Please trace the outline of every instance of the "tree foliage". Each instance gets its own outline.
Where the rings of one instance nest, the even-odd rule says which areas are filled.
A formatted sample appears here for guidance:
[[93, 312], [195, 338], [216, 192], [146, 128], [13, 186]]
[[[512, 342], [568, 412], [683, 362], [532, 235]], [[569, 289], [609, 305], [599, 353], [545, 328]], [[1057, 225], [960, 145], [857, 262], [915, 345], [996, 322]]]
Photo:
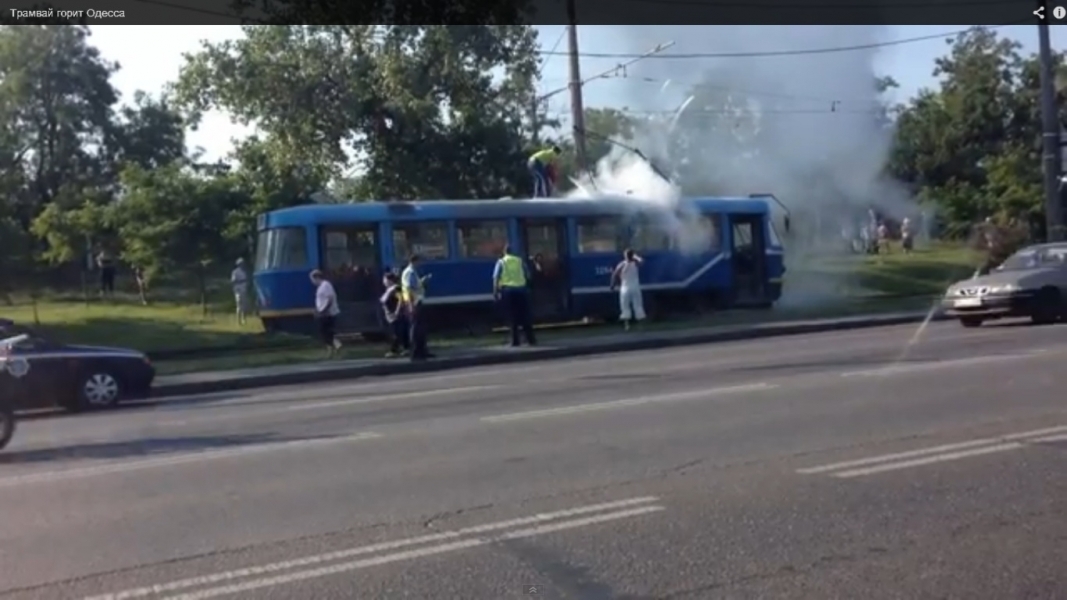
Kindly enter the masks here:
[[[937, 60], [934, 75], [940, 77], [940, 89], [923, 91], [898, 111], [895, 144], [886, 170], [896, 178], [909, 184], [924, 201], [937, 206], [950, 226], [961, 233], [965, 226], [991, 216], [1003, 223], [1015, 219], [1027, 224], [1038, 236], [1042, 235], [1043, 206], [1039, 64], [1037, 55], [1021, 56], [1019, 44], [985, 28], [975, 28], [950, 40], [949, 54]], [[1067, 112], [1063, 112], [1064, 93], [1059, 91], [1060, 122], [1067, 122]], [[1063, 73], [1063, 53], [1053, 56], [1057, 71]]]
[[[535, 110], [540, 66], [535, 28], [525, 25], [528, 6], [522, 2], [486, 6], [470, 3], [382, 2], [350, 6], [313, 0], [258, 0], [234, 6], [267, 14], [268, 22], [306, 22], [320, 25], [247, 26], [240, 39], [207, 45], [187, 57], [179, 76], [167, 90], [121, 99], [111, 80], [120, 67], [100, 56], [85, 25], [53, 22], [0, 27], [0, 298], [57, 267], [86, 264], [87, 253], [107, 248], [148, 275], [186, 273], [197, 277], [204, 292], [208, 273], [252, 252], [256, 214], [309, 202], [526, 196], [530, 185], [525, 160], [538, 147], [552, 142], [564, 147], [560, 183], [625, 145], [637, 146], [654, 158], [662, 150], [676, 157], [674, 175], [688, 193], [716, 193], [725, 173], [742, 172], [754, 156], [774, 155], [773, 141], [784, 137], [773, 121], [762, 121], [743, 91], [709, 83], [691, 88], [692, 106], [679, 118], [669, 139], [650, 138], [647, 117], [612, 108], [586, 108], [588, 166], [575, 164], [571, 132]], [[899, 106], [880, 106], [870, 117], [892, 131], [894, 143], [884, 171], [944, 217], [954, 233], [988, 217], [1037, 233], [1043, 223], [1038, 60], [989, 29], [975, 28], [953, 39], [933, 69], [939, 83]], [[215, 108], [257, 128], [257, 135], [236, 143], [228, 156], [207, 164], [187, 150], [185, 133]], [[805, 193], [833, 194], [836, 172], [809, 173]], [[789, 113], [790, 98], [761, 99], [761, 109]], [[887, 76], [872, 82], [876, 91], [891, 90], [897, 83]], [[414, 21], [485, 23], [481, 25], [403, 25]], [[1060, 82], [1067, 81], [1063, 54], [1055, 55]], [[363, 20], [397, 25], [329, 25]]]
[[535, 50], [536, 36], [532, 28], [518, 25], [473, 26], [302, 26], [246, 27], [244, 39], [205, 45], [202, 51], [189, 57], [175, 86], [176, 96], [193, 118], [212, 108], [221, 108], [260, 128], [278, 151], [336, 177], [357, 162], [362, 166], [360, 199], [472, 198], [495, 197], [512, 192], [523, 167], [523, 123], [539, 70]]

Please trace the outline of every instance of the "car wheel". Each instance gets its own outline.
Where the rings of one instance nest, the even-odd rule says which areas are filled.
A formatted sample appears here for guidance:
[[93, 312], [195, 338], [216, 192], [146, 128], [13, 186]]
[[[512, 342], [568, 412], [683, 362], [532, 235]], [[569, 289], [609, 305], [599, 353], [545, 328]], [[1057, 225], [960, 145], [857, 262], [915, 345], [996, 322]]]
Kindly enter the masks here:
[[76, 410], [92, 410], [115, 407], [121, 398], [121, 385], [119, 379], [106, 371], [99, 371], [89, 373], [81, 377], [77, 393], [77, 403]]
[[959, 319], [961, 324], [964, 328], [977, 328], [982, 326], [983, 322], [983, 318], [973, 317], [962, 317]]
[[1048, 324], [1055, 323], [1060, 317], [1062, 313], [1061, 299], [1059, 291], [1053, 288], [1045, 288], [1040, 290], [1035, 298], [1035, 303], [1033, 311], [1031, 315], [1031, 321], [1035, 324]]

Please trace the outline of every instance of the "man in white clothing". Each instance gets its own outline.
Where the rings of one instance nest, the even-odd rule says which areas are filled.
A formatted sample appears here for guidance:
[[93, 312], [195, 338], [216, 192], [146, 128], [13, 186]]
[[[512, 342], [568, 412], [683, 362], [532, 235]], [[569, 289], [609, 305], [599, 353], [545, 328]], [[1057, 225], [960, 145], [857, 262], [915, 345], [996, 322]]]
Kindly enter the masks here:
[[333, 285], [325, 279], [321, 271], [316, 269], [310, 273], [311, 282], [316, 286], [315, 297], [315, 314], [318, 327], [322, 340], [327, 347], [327, 358], [332, 358], [336, 356], [342, 345], [336, 337], [336, 318], [340, 313], [336, 293]]
[[625, 329], [629, 330], [632, 322], [642, 321], [647, 317], [643, 305], [643, 299], [640, 282], [639, 270], [642, 260], [631, 248], [624, 251], [624, 260], [617, 265], [612, 275], [612, 291], [618, 286], [620, 303], [620, 318], [624, 323]]
[[236, 308], [236, 315], [239, 324], [243, 325], [246, 321], [248, 282], [249, 277], [245, 268], [245, 264], [243, 258], [237, 259], [235, 267], [231, 273], [231, 282]]

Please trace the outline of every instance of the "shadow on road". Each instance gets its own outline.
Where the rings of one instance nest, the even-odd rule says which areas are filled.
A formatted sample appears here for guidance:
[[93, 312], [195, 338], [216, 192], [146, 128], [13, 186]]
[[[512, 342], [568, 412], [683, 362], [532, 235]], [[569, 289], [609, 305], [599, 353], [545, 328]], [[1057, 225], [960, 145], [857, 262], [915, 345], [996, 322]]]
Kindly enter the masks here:
[[548, 582], [548, 586], [543, 585], [544, 581], [532, 581], [527, 587], [543, 588], [547, 587], [554, 591], [562, 592], [567, 597], [581, 598], [585, 600], [653, 600], [653, 596], [621, 594], [610, 585], [597, 579], [587, 567], [571, 563], [564, 557], [546, 547], [540, 546], [528, 540], [509, 540], [499, 544], [505, 551], [530, 567]]
[[189, 453], [261, 445], [272, 445], [288, 442], [330, 439], [338, 436], [281, 436], [269, 433], [243, 434], [149, 438], [134, 440], [81, 444], [23, 451], [9, 450], [0, 455], [0, 465], [24, 464], [66, 460], [102, 460], [159, 457], [182, 453]]
[[74, 413], [61, 408], [53, 408], [37, 409], [17, 412], [19, 420], [26, 421], [49, 419], [76, 418], [80, 419], [95, 418], [105, 418], [117, 411], [128, 412], [140, 410], [157, 410], [162, 408], [179, 407], [214, 404], [246, 398], [252, 398], [249, 394], [236, 391], [231, 393], [216, 393], [210, 396], [189, 398], [171, 401], [165, 397], [126, 401], [111, 409], [85, 413]]

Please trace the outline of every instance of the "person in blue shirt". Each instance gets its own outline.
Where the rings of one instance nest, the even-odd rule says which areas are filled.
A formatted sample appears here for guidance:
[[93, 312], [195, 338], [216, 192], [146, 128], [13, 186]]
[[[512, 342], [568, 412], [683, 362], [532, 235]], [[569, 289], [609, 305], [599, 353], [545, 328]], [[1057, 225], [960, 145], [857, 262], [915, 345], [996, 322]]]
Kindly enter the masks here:
[[529, 346], [537, 345], [533, 330], [530, 306], [528, 282], [531, 276], [525, 261], [511, 253], [510, 246], [505, 244], [500, 258], [495, 265], [493, 273], [493, 286], [495, 299], [501, 302], [508, 316], [511, 334], [511, 347], [520, 347], [520, 328]]

